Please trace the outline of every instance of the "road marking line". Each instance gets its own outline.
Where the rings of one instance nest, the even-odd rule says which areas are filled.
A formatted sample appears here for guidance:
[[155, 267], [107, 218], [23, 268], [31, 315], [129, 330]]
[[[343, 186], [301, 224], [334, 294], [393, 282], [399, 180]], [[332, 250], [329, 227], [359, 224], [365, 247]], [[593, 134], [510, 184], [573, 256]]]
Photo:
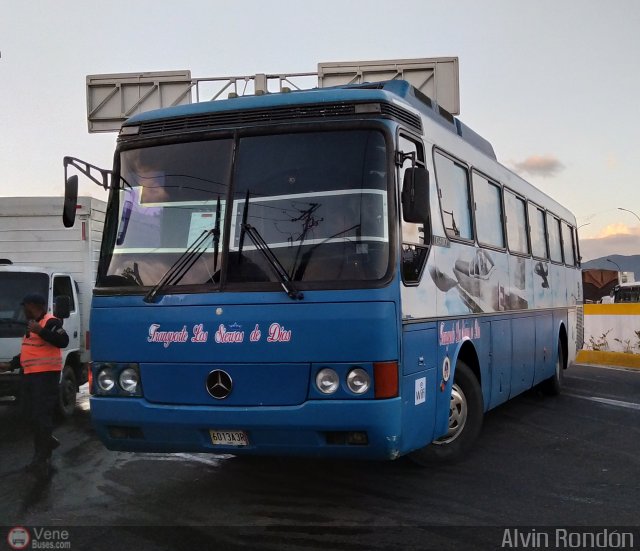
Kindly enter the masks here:
[[[610, 366], [598, 364], [575, 364], [575, 367], [588, 367], [601, 369], [605, 369], [617, 371], [623, 371], [629, 373], [635, 373], [640, 374], [640, 371], [636, 368], [625, 367], [619, 366]], [[570, 373], [573, 373], [573, 366], [570, 371]]]
[[141, 453], [136, 456], [145, 460], [162, 461], [180, 461], [178, 462], [190, 461], [202, 463], [214, 467], [219, 466], [220, 462], [234, 456], [230, 454], [212, 454], [212, 458], [206, 457], [201, 457], [197, 455], [189, 453]]
[[574, 397], [596, 402], [614, 406], [619, 407], [636, 410], [640, 410], [640, 404], [631, 402], [622, 401], [599, 397], [581, 395], [577, 394], [565, 393], [566, 396]]
[[196, 455], [189, 453], [176, 453], [175, 456], [182, 458], [189, 461], [194, 461], [213, 466], [218, 466], [221, 460], [226, 460], [233, 455], [227, 454], [216, 454], [214, 458], [210, 458], [200, 457]]

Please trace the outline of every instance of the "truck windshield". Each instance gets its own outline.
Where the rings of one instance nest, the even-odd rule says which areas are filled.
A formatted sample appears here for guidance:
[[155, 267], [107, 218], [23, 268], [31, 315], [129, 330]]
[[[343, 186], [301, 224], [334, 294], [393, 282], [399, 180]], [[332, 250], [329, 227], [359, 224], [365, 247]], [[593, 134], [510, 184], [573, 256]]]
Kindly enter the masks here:
[[25, 327], [26, 321], [21, 303], [25, 295], [35, 293], [40, 294], [46, 298], [48, 294], [48, 287], [49, 279], [47, 274], [18, 271], [14, 272], [0, 271], [0, 338], [13, 338], [22, 337], [25, 333]]
[[[285, 269], [291, 281], [315, 283], [356, 282], [380, 280], [387, 272], [389, 261], [389, 225], [387, 199], [387, 156], [384, 135], [374, 129], [282, 134], [239, 138], [233, 167], [233, 139], [173, 144], [121, 152], [121, 174], [131, 187], [120, 191], [120, 204], [117, 237], [106, 271], [99, 281], [99, 286], [156, 285], [167, 270], [202, 232], [217, 228], [218, 242], [211, 238], [204, 251], [175, 285], [218, 285], [221, 280], [234, 287], [263, 282], [280, 282], [265, 257], [246, 236], [243, 228], [248, 225], [255, 229]], [[230, 180], [235, 188], [229, 193]]]
[[635, 285], [631, 286], [621, 286], [615, 289], [615, 296], [614, 300], [616, 303], [629, 302], [637, 303], [640, 302], [640, 285]]

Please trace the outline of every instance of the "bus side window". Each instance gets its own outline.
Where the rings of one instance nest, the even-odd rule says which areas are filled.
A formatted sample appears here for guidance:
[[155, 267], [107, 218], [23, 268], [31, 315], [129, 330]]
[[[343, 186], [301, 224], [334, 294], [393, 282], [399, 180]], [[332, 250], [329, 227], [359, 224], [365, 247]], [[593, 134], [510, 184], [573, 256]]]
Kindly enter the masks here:
[[510, 251], [514, 253], [525, 254], [529, 253], [527, 234], [527, 223], [525, 201], [506, 189], [504, 190], [505, 208], [507, 215], [507, 238]]
[[561, 263], [563, 262], [561, 238], [560, 237], [560, 221], [556, 218], [548, 213], [547, 214], [547, 224], [549, 240], [550, 261]]
[[455, 162], [441, 153], [436, 152], [435, 159], [436, 176], [440, 197], [442, 214], [446, 233], [449, 237], [470, 240], [474, 238], [471, 220], [471, 205], [468, 172], [466, 167]]
[[474, 171], [472, 175], [473, 190], [475, 205], [475, 215], [477, 236], [479, 244], [501, 248], [505, 247], [503, 228], [503, 216], [501, 194], [500, 187]]
[[571, 266], [575, 266], [576, 264], [575, 243], [574, 245], [573, 232], [571, 226], [562, 221], [562, 239], [565, 263], [566, 265]]
[[534, 257], [545, 260], [548, 259], [548, 251], [546, 239], [546, 230], [545, 215], [544, 211], [537, 207], [530, 202], [528, 206], [529, 212], [530, 233], [532, 253]]
[[[401, 220], [402, 246], [401, 256], [402, 260], [402, 276], [405, 284], [415, 284], [419, 282], [426, 261], [428, 249], [426, 245], [430, 240], [429, 229], [421, 224], [406, 222], [402, 215]], [[406, 156], [414, 153], [416, 166], [425, 167], [424, 150], [422, 144], [400, 134], [398, 142], [399, 151]], [[401, 187], [405, 170], [413, 165], [412, 158], [406, 157], [398, 172], [398, 182]]]

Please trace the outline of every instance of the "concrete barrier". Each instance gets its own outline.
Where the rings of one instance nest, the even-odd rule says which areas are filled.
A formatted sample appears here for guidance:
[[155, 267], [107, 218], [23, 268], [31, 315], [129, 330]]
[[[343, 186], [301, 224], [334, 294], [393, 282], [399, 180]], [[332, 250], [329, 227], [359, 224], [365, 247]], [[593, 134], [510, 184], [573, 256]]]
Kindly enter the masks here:
[[578, 352], [576, 359], [576, 363], [585, 363], [640, 368], [640, 303], [615, 303], [613, 304], [584, 304], [584, 349]]

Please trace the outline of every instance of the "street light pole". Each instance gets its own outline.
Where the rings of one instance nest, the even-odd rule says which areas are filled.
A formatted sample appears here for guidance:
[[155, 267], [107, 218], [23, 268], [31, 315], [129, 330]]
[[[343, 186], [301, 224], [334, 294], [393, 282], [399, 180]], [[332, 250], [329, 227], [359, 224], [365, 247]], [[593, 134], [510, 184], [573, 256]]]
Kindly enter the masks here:
[[619, 273], [622, 272], [621, 267], [615, 262], [608, 258], [605, 260], [613, 264], [617, 267]]
[[640, 223], [640, 216], [633, 211], [625, 208], [619, 207], [618, 206], [618, 210], [620, 210], [628, 212], [634, 215], [638, 220]]

